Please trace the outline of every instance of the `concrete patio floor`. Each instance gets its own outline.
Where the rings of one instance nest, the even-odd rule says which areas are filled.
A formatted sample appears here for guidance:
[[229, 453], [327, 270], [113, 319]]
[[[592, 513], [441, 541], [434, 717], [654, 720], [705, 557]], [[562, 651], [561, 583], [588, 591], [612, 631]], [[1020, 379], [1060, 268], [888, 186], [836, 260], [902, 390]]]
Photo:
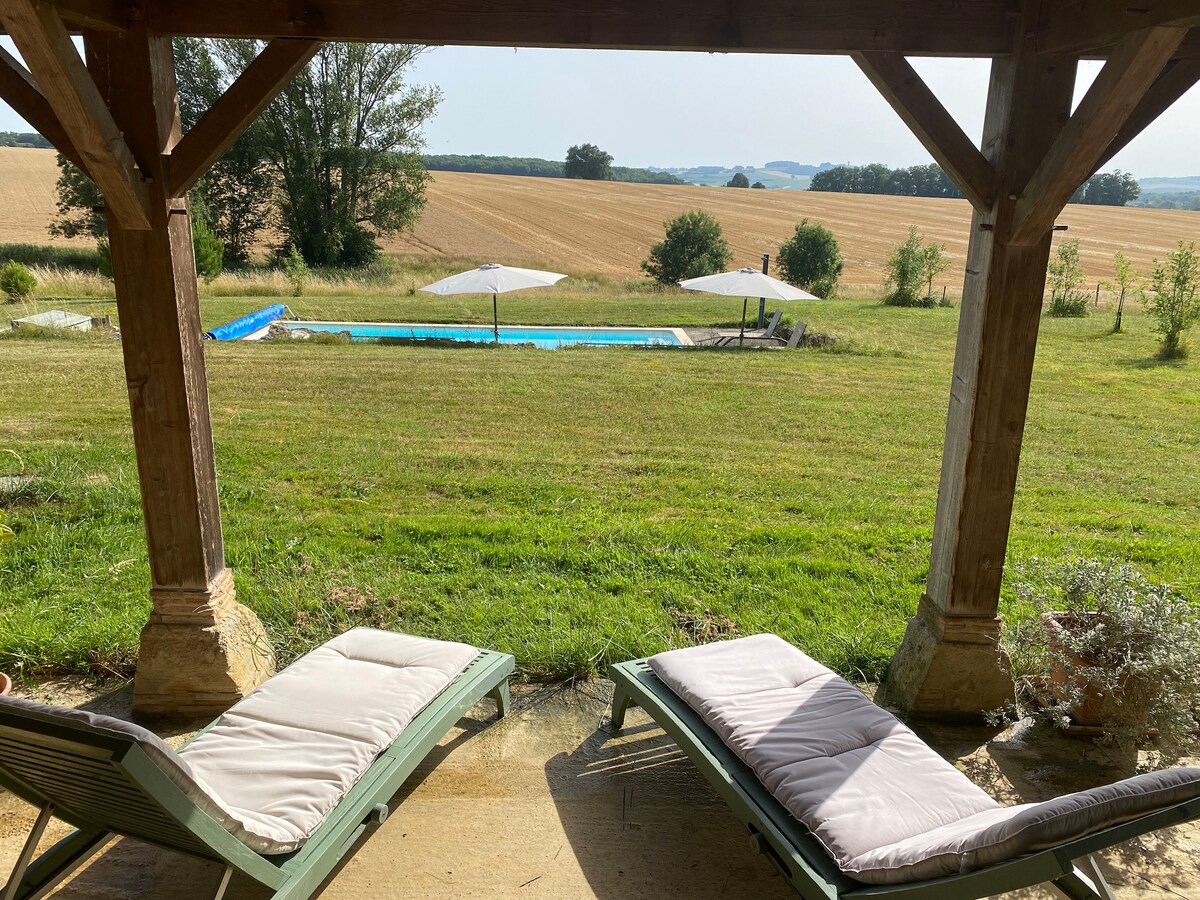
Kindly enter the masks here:
[[[322, 900], [492, 898], [755, 898], [781, 900], [797, 896], [766, 860], [752, 854], [742, 828], [670, 740], [639, 711], [631, 712], [625, 733], [615, 738], [605, 729], [610, 683], [594, 682], [573, 687], [524, 689], [517, 693], [513, 715], [495, 724], [491, 702], [482, 703], [438, 748], [391, 803], [392, 814], [383, 825], [371, 828], [317, 896]], [[1032, 801], [1118, 779], [1130, 773], [1133, 762], [1087, 744], [1040, 730], [994, 735], [986, 729], [922, 729], [922, 735], [1003, 803]], [[221, 874], [219, 866], [120, 839], [52, 896], [77, 900], [188, 900], [213, 897]], [[1119, 898], [1200, 898], [1200, 826], [1195, 823], [1124, 844], [1104, 855], [1104, 868]], [[33, 818], [33, 808], [0, 791], [0, 872], [9, 872]], [[55, 685], [42, 688], [42, 698], [128, 717], [129, 688], [103, 694]], [[228, 900], [260, 900], [270, 893], [235, 877]], [[1042, 888], [1006, 895], [1021, 900], [1056, 896]], [[67, 830], [56, 822], [46, 845]], [[166, 735], [173, 744], [186, 739], [187, 731]]]

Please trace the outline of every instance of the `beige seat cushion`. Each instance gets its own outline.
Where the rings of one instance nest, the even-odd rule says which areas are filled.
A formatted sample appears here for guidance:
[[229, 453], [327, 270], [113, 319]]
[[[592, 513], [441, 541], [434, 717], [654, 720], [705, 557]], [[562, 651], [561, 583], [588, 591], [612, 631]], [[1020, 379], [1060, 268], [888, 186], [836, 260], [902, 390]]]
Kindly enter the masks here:
[[261, 854], [287, 853], [303, 844], [374, 760], [429, 703], [479, 654], [477, 647], [367, 629], [354, 629], [310, 652], [230, 709], [213, 727], [182, 750], [178, 755], [224, 810], [223, 825]]
[[1004, 809], [900, 722], [831, 671], [772, 634], [662, 653], [648, 662], [659, 678], [688, 704], [753, 771], [780, 803], [809, 829], [843, 871], [862, 882], [887, 884], [921, 880], [965, 871], [1065, 841], [1200, 794], [1200, 770], [1174, 769], [1044, 803]]
[[283, 854], [301, 847], [378, 756], [403, 730], [480, 652], [475, 647], [368, 629], [353, 629], [304, 656], [221, 716], [214, 726], [178, 753], [142, 726], [105, 716], [4, 697], [0, 703], [28, 717], [61, 722], [98, 735], [135, 740], [196, 804], [259, 854]]

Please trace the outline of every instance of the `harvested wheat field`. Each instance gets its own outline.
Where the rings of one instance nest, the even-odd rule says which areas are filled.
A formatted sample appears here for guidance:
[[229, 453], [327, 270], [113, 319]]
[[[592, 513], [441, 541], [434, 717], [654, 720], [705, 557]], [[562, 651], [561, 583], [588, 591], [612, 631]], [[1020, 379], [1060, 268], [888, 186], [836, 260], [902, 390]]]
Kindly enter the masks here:
[[[773, 253], [804, 216], [828, 226], [842, 243], [846, 264], [844, 284], [878, 285], [888, 254], [914, 224], [929, 238], [946, 244], [955, 264], [945, 275], [945, 284], [960, 285], [971, 213], [966, 201], [858, 195], [633, 184], [436, 172], [429, 189], [427, 207], [415, 232], [387, 239], [386, 251], [405, 256], [440, 256], [541, 265], [567, 271], [620, 276], [640, 276], [639, 265], [653, 243], [661, 238], [663, 221], [690, 209], [704, 209], [720, 220], [738, 265], [758, 265], [763, 252]], [[1084, 265], [1091, 279], [1110, 276], [1112, 254], [1121, 249], [1144, 271], [1179, 240], [1200, 240], [1200, 213], [1186, 211], [1070, 206], [1058, 220], [1069, 227], [1068, 236], [1081, 238]], [[51, 151], [0, 147], [0, 242], [52, 242], [45, 228], [54, 217], [55, 154]]]
[[54, 151], [37, 149], [0, 147], [0, 243], [28, 243], [70, 245], [75, 242], [50, 236], [46, 228], [55, 216], [55, 186], [58, 174]]
[[[734, 253], [734, 265], [759, 265], [762, 252], [773, 253], [804, 216], [830, 227], [842, 244], [846, 263], [844, 283], [878, 285], [888, 254], [914, 224], [930, 239], [945, 243], [956, 265], [946, 274], [949, 284], [960, 283], [970, 221], [970, 205], [960, 200], [615, 183], [435, 172], [424, 215], [414, 234], [388, 240], [388, 251], [403, 254], [437, 254], [549, 265], [572, 271], [634, 276], [652, 243], [662, 238], [664, 220], [690, 209], [703, 209], [718, 218]], [[1058, 221], [1069, 226], [1067, 236], [1080, 238], [1084, 265], [1091, 279], [1111, 276], [1111, 256], [1120, 249], [1143, 271], [1181, 239], [1200, 240], [1200, 213], [1186, 211], [1070, 206]]]

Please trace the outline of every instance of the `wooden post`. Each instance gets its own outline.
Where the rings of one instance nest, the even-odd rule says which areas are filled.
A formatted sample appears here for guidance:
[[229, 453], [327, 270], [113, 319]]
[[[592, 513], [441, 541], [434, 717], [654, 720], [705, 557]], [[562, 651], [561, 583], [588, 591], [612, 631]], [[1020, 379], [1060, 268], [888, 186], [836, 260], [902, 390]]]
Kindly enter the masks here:
[[1019, 246], [1011, 241], [1018, 198], [1069, 118], [1077, 63], [1070, 58], [1038, 55], [1025, 48], [993, 62], [982, 149], [997, 173], [998, 189], [990, 208], [976, 209], [972, 223], [927, 589], [889, 671], [883, 694], [885, 701], [909, 712], [950, 718], [973, 717], [1013, 699], [1013, 684], [1006, 657], [1000, 650], [997, 610], [1051, 241], [1049, 228], [1034, 241]]
[[134, 710], [141, 714], [198, 717], [221, 712], [271, 674], [275, 661], [263, 628], [253, 613], [236, 602], [231, 572], [225, 567], [188, 201], [170, 196], [165, 161], [181, 135], [170, 38], [136, 28], [123, 32], [86, 32], [85, 39], [89, 70], [141, 170], [148, 195], [149, 229], [133, 230], [110, 212], [108, 221], [120, 324], [151, 569], [153, 612], [142, 633], [134, 695]]

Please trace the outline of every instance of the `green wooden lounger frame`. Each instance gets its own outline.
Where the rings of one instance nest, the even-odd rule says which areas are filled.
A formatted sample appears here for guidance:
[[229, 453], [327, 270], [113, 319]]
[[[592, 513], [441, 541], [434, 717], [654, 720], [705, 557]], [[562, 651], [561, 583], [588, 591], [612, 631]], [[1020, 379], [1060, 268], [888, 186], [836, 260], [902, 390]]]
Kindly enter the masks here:
[[[33, 900], [44, 896], [115, 836], [122, 835], [223, 864], [225, 868], [215, 899], [220, 900], [234, 870], [275, 890], [274, 900], [303, 900], [311, 895], [371, 822], [382, 822], [388, 814], [387, 801], [465, 712], [486, 696], [496, 699], [499, 717], [505, 715], [509, 706], [508, 678], [514, 668], [513, 656], [484, 650], [404, 730], [396, 741], [378, 757], [302, 848], [288, 854], [265, 856], [254, 852], [193, 803], [132, 738], [102, 738], [66, 723], [46, 723], [0, 710], [0, 784], [42, 810], [8, 883], [0, 895], [1, 900]], [[52, 816], [65, 820], [78, 829], [31, 862], [39, 839]]]
[[841, 898], [920, 898], [924, 900], [971, 900], [1048, 882], [1070, 900], [1113, 900], [1113, 896], [1091, 854], [1112, 845], [1158, 829], [1200, 818], [1200, 799], [1191, 800], [1053, 848], [960, 875], [900, 885], [868, 885], [845, 876], [812, 835], [768, 792], [751, 769], [736, 756], [688, 705], [657, 678], [644, 659], [613, 665], [608, 673], [615, 683], [611, 726], [616, 732], [623, 728], [626, 710], [639, 705], [679, 746], [749, 830], [752, 850], [767, 855], [805, 900], [837, 900]]

